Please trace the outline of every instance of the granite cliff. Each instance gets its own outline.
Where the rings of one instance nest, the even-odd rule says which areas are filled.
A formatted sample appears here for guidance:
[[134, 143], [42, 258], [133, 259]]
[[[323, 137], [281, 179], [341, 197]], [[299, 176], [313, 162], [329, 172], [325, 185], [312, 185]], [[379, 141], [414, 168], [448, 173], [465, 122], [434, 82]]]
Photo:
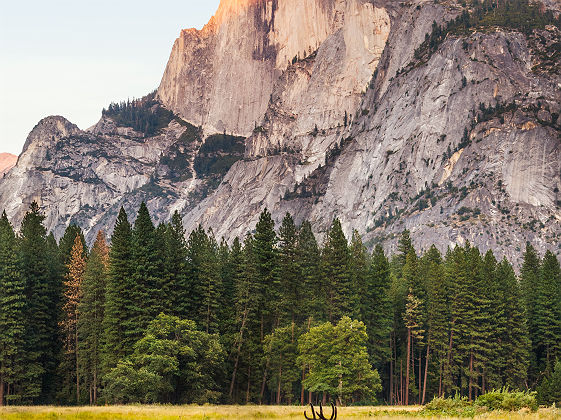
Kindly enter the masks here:
[[30, 201], [37, 200], [47, 214], [47, 226], [60, 236], [69, 223], [79, 223], [91, 240], [99, 228], [111, 229], [120, 205], [132, 212], [145, 200], [157, 221], [167, 221], [174, 210], [181, 211], [188, 231], [200, 224], [231, 240], [253, 228], [262, 209], [268, 207], [278, 222], [288, 210], [300, 221], [310, 218], [318, 234], [324, 233], [334, 216], [340, 217], [347, 234], [356, 228], [370, 245], [381, 242], [391, 249], [399, 232], [408, 227], [417, 246], [424, 250], [434, 242], [442, 249], [468, 240], [484, 249], [492, 248], [500, 255], [517, 258], [526, 241], [560, 254], [561, 230], [561, 31], [551, 16], [546, 23], [523, 29], [484, 20], [462, 26], [463, 5], [455, 2], [394, 2], [379, 0], [222, 0], [217, 13], [202, 30], [183, 30], [175, 43], [158, 91], [127, 106], [158, 119], [154, 129], [147, 130], [127, 120], [122, 109], [107, 109], [99, 123], [85, 132], [61, 117], [47, 117], [32, 130], [17, 164], [0, 182], [0, 205], [17, 224]]

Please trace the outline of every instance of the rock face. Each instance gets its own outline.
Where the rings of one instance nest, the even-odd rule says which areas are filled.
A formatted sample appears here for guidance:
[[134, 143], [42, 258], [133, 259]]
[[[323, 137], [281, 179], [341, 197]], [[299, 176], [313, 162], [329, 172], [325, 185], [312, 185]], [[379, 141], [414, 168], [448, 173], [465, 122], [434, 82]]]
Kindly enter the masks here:
[[[284, 91], [290, 102], [287, 111], [293, 114], [306, 111], [314, 112], [308, 117], [322, 127], [335, 117], [342, 119], [342, 113], [355, 107], [377, 64], [390, 30], [389, 17], [384, 9], [375, 7], [370, 3], [359, 0], [222, 0], [215, 16], [200, 32], [192, 29], [182, 31], [174, 46], [158, 92], [158, 97], [164, 105], [195, 125], [201, 125], [206, 132], [226, 132], [247, 136], [260, 124], [278, 80], [292, 62], [310, 56], [321, 47], [322, 53], [315, 72], [310, 74], [298, 74], [291, 91]], [[311, 129], [303, 125], [302, 130]], [[327, 39], [329, 47], [324, 45]]]
[[252, 230], [263, 208], [268, 207], [278, 222], [288, 210], [299, 221], [310, 218], [317, 233], [324, 234], [334, 216], [340, 218], [347, 235], [357, 228], [370, 246], [381, 242], [391, 251], [400, 232], [408, 227], [417, 246], [424, 250], [434, 243], [441, 249], [468, 241], [516, 260], [529, 240], [540, 250], [550, 249], [561, 254], [561, 68], [554, 52], [561, 41], [561, 31], [553, 25], [526, 35], [511, 30], [473, 31], [468, 35], [449, 34], [433, 51], [423, 43], [433, 24], [446, 22], [460, 13], [460, 5], [427, 2], [400, 3], [378, 0], [222, 0], [216, 15], [201, 31], [183, 30], [175, 43], [161, 85], [143, 112], [168, 114], [160, 131], [142, 134], [116, 115], [106, 114], [98, 124], [85, 132], [58, 116], [42, 120], [30, 134], [18, 163], [0, 182], [0, 204], [18, 225], [29, 202], [36, 199], [47, 213], [47, 226], [59, 237], [70, 222], [81, 224], [91, 241], [99, 228], [111, 230], [120, 205], [132, 213], [144, 199], [157, 222], [168, 220], [174, 210], [182, 212], [188, 232], [199, 224], [212, 228], [217, 236], [231, 239]]
[[17, 161], [18, 156], [8, 153], [0, 153], [0, 176], [2, 176], [15, 166]]

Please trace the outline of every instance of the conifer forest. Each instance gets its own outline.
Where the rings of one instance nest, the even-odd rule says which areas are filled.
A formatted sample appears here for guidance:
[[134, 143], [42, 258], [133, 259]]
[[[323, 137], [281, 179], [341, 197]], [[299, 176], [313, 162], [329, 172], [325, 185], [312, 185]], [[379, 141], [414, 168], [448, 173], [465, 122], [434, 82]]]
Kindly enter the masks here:
[[472, 401], [488, 391], [502, 389], [536, 391], [540, 404], [561, 403], [561, 272], [558, 258], [549, 251], [540, 256], [528, 243], [521, 268], [467, 243], [442, 253], [434, 246], [422, 254], [414, 248], [408, 231], [403, 232], [395, 255], [387, 255], [379, 244], [370, 254], [357, 233], [347, 239], [337, 218], [324, 238], [316, 238], [308, 221], [297, 226], [289, 213], [278, 227], [265, 209], [254, 231], [228, 244], [202, 228], [185, 233], [180, 215], [176, 212], [169, 223], [155, 226], [144, 203], [134, 216], [121, 209], [110, 238], [100, 231], [90, 250], [79, 227], [71, 225], [59, 241], [45, 230], [42, 210], [33, 202], [16, 232], [4, 212], [0, 222], [0, 405], [150, 403], [302, 404], [334, 401], [338, 404], [424, 404], [435, 397], [460, 395]]

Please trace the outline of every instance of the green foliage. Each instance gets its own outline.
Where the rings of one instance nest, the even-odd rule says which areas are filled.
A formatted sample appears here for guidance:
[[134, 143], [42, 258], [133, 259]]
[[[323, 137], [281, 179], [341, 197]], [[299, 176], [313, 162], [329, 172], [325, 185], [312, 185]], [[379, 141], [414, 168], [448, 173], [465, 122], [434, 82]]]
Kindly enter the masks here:
[[150, 323], [144, 335], [134, 346], [134, 352], [130, 357], [123, 360], [107, 375], [107, 396], [110, 400], [121, 403], [140, 402], [148, 403], [161, 402], [184, 403], [208, 403], [217, 402], [220, 394], [217, 380], [220, 376], [225, 354], [217, 336], [198, 331], [195, 322], [161, 314]]
[[22, 384], [22, 393], [24, 398], [35, 402], [52, 401], [55, 392], [56, 371], [60, 354], [60, 345], [58, 325], [60, 318], [62, 278], [58, 263], [59, 257], [54, 240], [48, 240], [46, 230], [43, 224], [45, 217], [41, 212], [37, 203], [33, 202], [24, 217], [21, 227], [21, 234], [19, 245], [22, 273], [25, 280], [25, 292], [26, 296], [25, 317], [26, 324], [25, 337], [26, 360], [25, 365], [25, 379]]
[[132, 315], [131, 308], [133, 304], [130, 293], [133, 273], [132, 256], [132, 228], [128, 220], [125, 210], [121, 207], [115, 226], [111, 240], [111, 249], [109, 255], [109, 268], [107, 277], [103, 326], [103, 339], [102, 356], [103, 372], [107, 373], [116, 366], [119, 360], [132, 352], [132, 346], [135, 342], [130, 339], [131, 334], [126, 332], [126, 324]]
[[557, 361], [555, 365], [552, 373], [546, 375], [543, 379], [541, 383], [537, 388], [537, 395], [539, 403], [549, 405], [554, 404], [558, 407], [561, 407], [561, 361]]
[[200, 148], [199, 152], [195, 158], [194, 165], [194, 169], [199, 177], [224, 176], [235, 162], [242, 159], [245, 151], [245, 138], [228, 135], [224, 133], [208, 137]]
[[422, 413], [424, 414], [436, 416], [458, 416], [473, 417], [475, 414], [475, 410], [472, 404], [468, 401], [467, 397], [462, 397], [458, 394], [456, 394], [452, 397], [445, 398], [443, 397], [436, 397], [423, 408]]
[[366, 328], [362, 322], [352, 320], [348, 317], [343, 317], [335, 326], [328, 322], [312, 328], [309, 332], [301, 336], [298, 346], [300, 355], [298, 358], [299, 364], [309, 366], [309, 373], [303, 383], [306, 388], [314, 392], [325, 392], [337, 397], [340, 403], [345, 404], [358, 401], [374, 401], [376, 392], [381, 390], [380, 378], [377, 371], [373, 369], [369, 361], [366, 346], [367, 339]]
[[155, 99], [155, 93], [152, 93], [143, 98], [119, 103], [111, 103], [108, 108], [103, 110], [102, 115], [112, 119], [118, 126], [125, 127], [132, 127], [135, 131], [143, 133], [147, 138], [158, 134], [160, 130], [168, 126], [175, 117], [174, 113], [162, 107], [160, 103]]
[[415, 52], [415, 58], [425, 61], [436, 51], [449, 34], [464, 36], [469, 34], [474, 30], [487, 30], [497, 27], [520, 31], [527, 34], [536, 29], [542, 29], [549, 24], [561, 26], [561, 17], [555, 18], [551, 11], [542, 12], [539, 5], [532, 3], [528, 0], [509, 0], [502, 2], [496, 2], [489, 0], [485, 0], [481, 2], [477, 1], [470, 2], [469, 8], [464, 10], [458, 17], [450, 21], [443, 27], [433, 22], [431, 33], [426, 35], [425, 40]]
[[535, 411], [538, 409], [538, 405], [535, 392], [523, 391], [516, 392], [511, 391], [507, 388], [496, 391], [492, 391], [479, 396], [475, 401], [475, 405], [479, 407], [484, 407], [490, 410], [514, 411], [518, 411], [525, 408]]
[[528, 409], [532, 411], [536, 411], [538, 407], [536, 399], [536, 393], [527, 391], [511, 391], [506, 388], [496, 391], [492, 391], [477, 397], [476, 401], [469, 401], [466, 397], [462, 397], [458, 394], [452, 397], [445, 398], [441, 397], [435, 398], [423, 408], [422, 414], [434, 416], [446, 416], [473, 417], [477, 414], [497, 410], [509, 412], [515, 412], [524, 409]]
[[[6, 399], [8, 403], [19, 402], [23, 396], [21, 388], [25, 379], [24, 371], [25, 357], [24, 339], [25, 327], [25, 283], [20, 266], [16, 237], [4, 211], [0, 220], [0, 361], [0, 406]], [[8, 387], [12, 388], [12, 392], [6, 396]]]

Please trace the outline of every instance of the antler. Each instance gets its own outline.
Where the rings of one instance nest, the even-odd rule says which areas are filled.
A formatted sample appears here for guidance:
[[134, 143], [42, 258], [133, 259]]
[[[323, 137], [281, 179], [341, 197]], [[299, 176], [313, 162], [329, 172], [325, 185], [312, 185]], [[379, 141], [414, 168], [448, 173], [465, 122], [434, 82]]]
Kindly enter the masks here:
[[[313, 404], [310, 403], [313, 418], [308, 418], [305, 410], [304, 415], [307, 420], [328, 420], [324, 415], [323, 412], [323, 408], [321, 402], [319, 405], [319, 412], [314, 412], [314, 408]], [[332, 414], [329, 420], [335, 420], [337, 419], [337, 410], [336, 406], [332, 403], [331, 404], [332, 410]], [[318, 415], [318, 419], [316, 419], [316, 414]]]
[[312, 414], [313, 418], [309, 418], [306, 413], [306, 409], [304, 412], [304, 415], [307, 420], [317, 420], [315, 416], [314, 408], [313, 404], [310, 403], [311, 409]]

